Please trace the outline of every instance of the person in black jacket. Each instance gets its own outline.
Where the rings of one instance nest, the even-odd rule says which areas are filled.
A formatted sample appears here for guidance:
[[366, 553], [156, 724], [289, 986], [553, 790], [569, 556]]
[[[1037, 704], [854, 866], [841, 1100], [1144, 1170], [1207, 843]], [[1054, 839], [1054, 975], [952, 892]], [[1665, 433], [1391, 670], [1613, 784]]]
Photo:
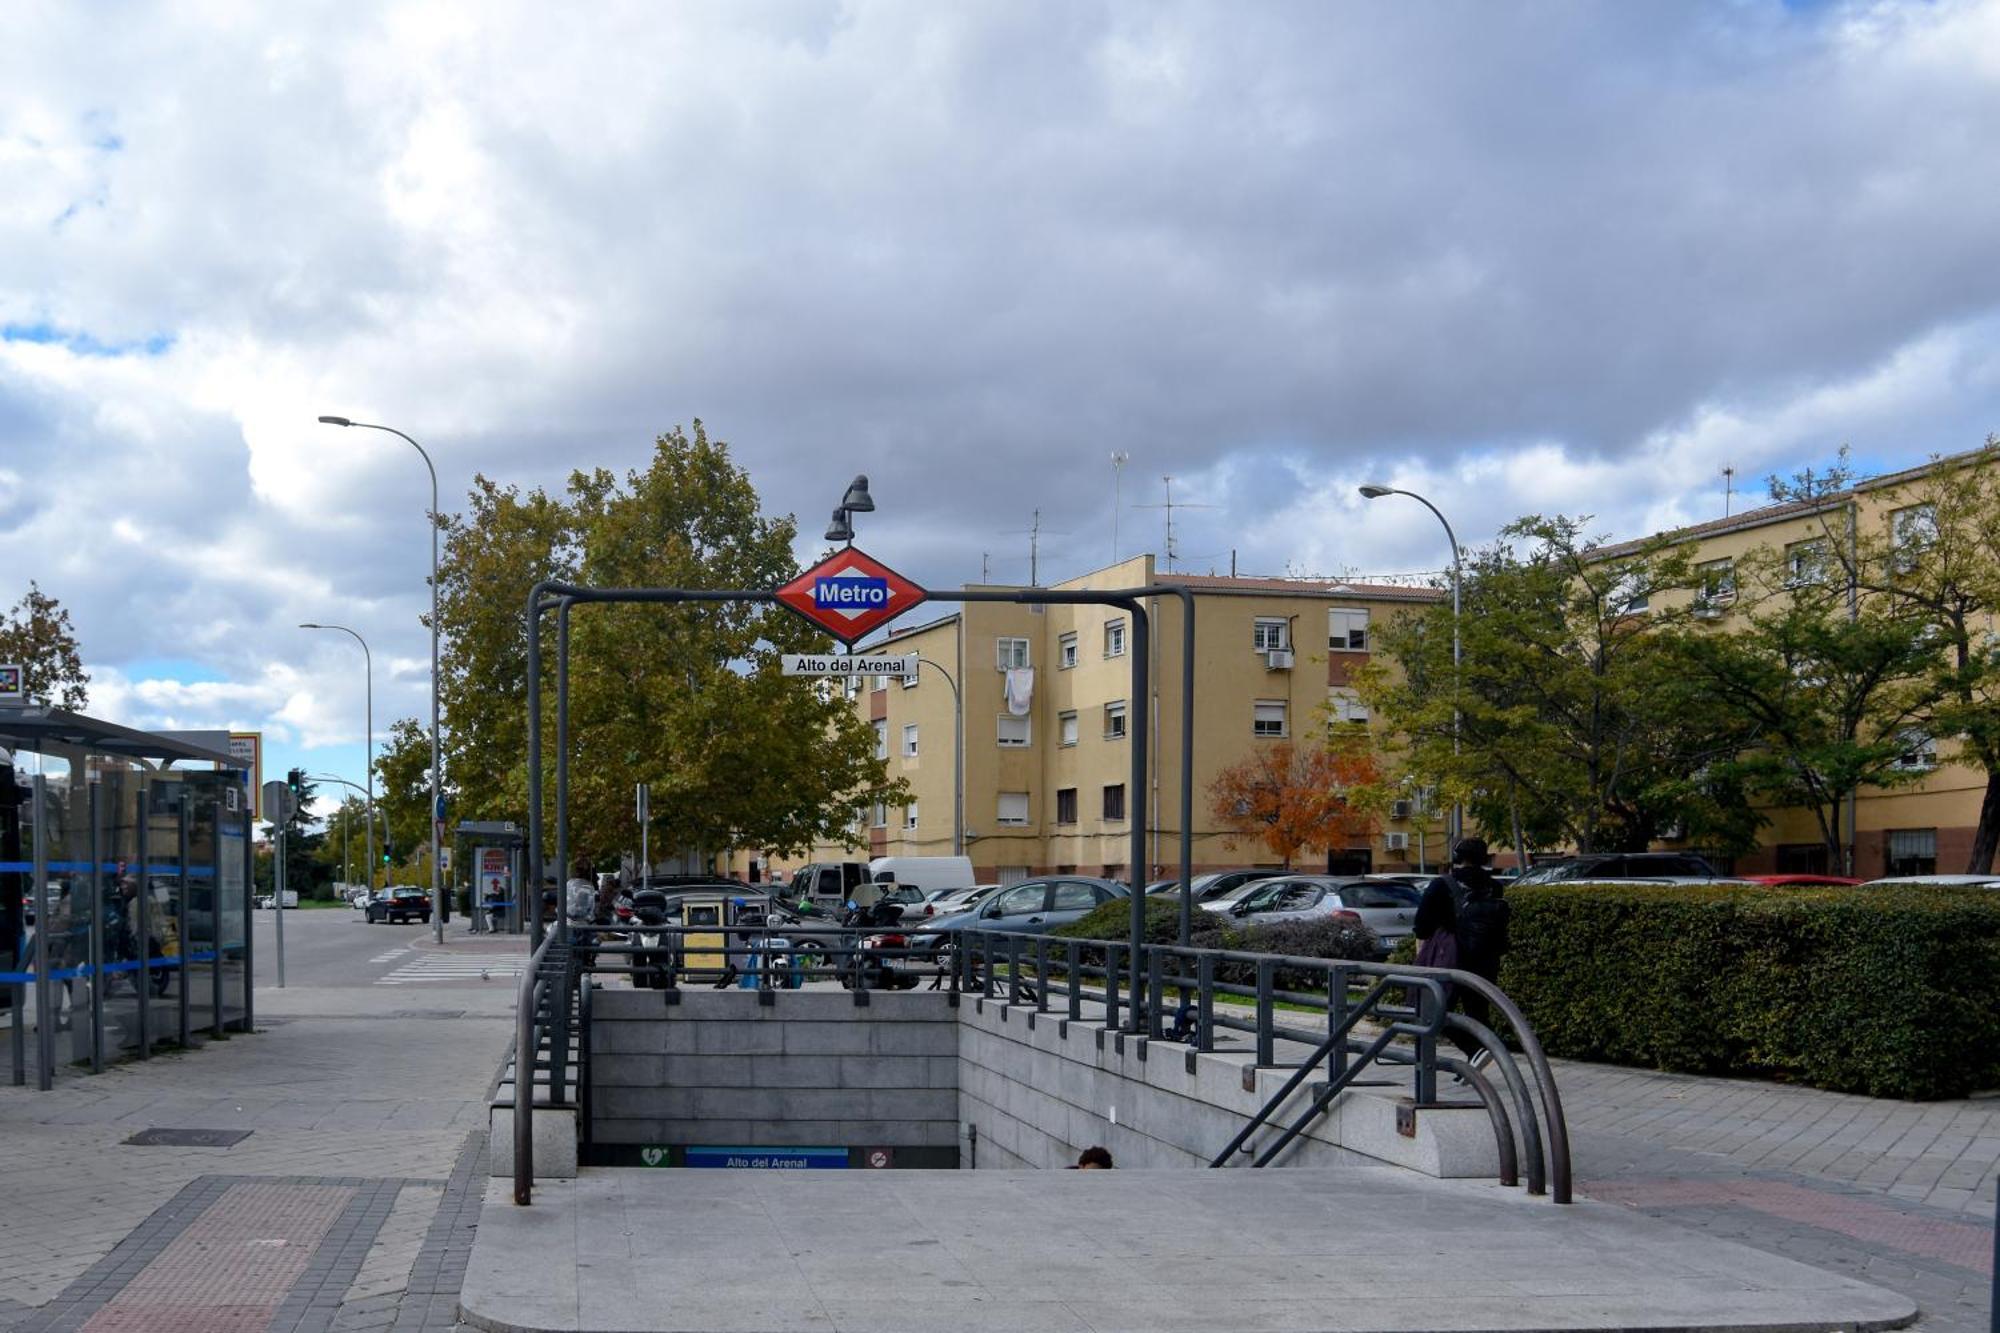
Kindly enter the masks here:
[[[1501, 960], [1508, 946], [1507, 923], [1511, 910], [1504, 897], [1504, 888], [1489, 871], [1490, 851], [1482, 838], [1465, 837], [1454, 846], [1451, 867], [1427, 886], [1420, 900], [1413, 932], [1424, 941], [1441, 929], [1453, 933], [1457, 943], [1457, 968], [1497, 983]], [[1453, 987], [1453, 1005], [1467, 1017], [1491, 1028], [1491, 1007], [1486, 998], [1463, 986]], [[1476, 1063], [1484, 1064], [1488, 1056], [1469, 1035], [1450, 1029], [1448, 1036]]]

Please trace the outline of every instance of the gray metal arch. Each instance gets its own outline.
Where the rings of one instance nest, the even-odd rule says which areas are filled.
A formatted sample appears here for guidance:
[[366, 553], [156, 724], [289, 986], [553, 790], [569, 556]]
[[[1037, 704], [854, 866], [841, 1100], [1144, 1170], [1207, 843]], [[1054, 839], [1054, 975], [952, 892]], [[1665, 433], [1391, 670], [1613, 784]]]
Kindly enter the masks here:
[[[568, 624], [570, 608], [579, 603], [669, 604], [742, 602], [780, 605], [774, 591], [661, 588], [593, 588], [545, 579], [534, 586], [527, 597], [525, 621], [528, 646], [528, 878], [533, 881], [532, 933], [536, 945], [541, 939], [540, 895], [543, 858], [541, 703], [541, 615], [552, 608], [559, 612], [557, 802], [559, 876], [567, 872], [568, 737], [567, 732]], [[1191, 588], [1155, 584], [1137, 588], [1104, 590], [970, 589], [937, 595], [935, 600], [1026, 605], [1104, 605], [1128, 610], [1133, 617], [1132, 698], [1143, 705], [1149, 698], [1153, 625], [1143, 599], [1164, 596], [1178, 597], [1182, 608], [1181, 744], [1179, 866], [1180, 885], [1179, 938], [1185, 946], [1192, 930], [1191, 865], [1193, 801], [1192, 744], [1195, 601]], [[1150, 746], [1149, 708], [1131, 734], [1131, 873], [1133, 877], [1129, 940], [1135, 958], [1144, 944], [1147, 820], [1147, 774]], [[566, 937], [569, 929], [558, 893], [557, 934]], [[1129, 1023], [1138, 1031], [1144, 1017], [1135, 1012]]]

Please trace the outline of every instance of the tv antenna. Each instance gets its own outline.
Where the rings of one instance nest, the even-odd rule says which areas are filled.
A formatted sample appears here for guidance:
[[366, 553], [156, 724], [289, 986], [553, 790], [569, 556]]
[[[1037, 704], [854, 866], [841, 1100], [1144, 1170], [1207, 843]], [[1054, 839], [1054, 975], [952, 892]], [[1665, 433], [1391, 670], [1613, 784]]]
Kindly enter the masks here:
[[[1031, 528], [1026, 530], [1015, 530], [1008, 535], [1028, 535], [1030, 539], [1030, 577], [1028, 587], [1040, 587], [1038, 567], [1040, 526], [1040, 509], [1032, 510], [1033, 519]], [[1051, 535], [1061, 536], [1068, 534], [1052, 532]]]
[[1114, 504], [1112, 528], [1113, 548], [1113, 565], [1119, 561], [1119, 519], [1121, 506], [1122, 472], [1123, 466], [1130, 461], [1130, 452], [1123, 450], [1115, 450], [1110, 453], [1110, 461], [1114, 469]]
[[1726, 465], [1722, 470], [1722, 474], [1725, 480], [1725, 519], [1731, 516], [1733, 504], [1733, 482], [1737, 469], [1732, 465]]
[[1210, 504], [1193, 502], [1176, 502], [1173, 498], [1172, 487], [1175, 479], [1171, 474], [1162, 477], [1165, 490], [1165, 500], [1162, 504], [1136, 505], [1137, 508], [1162, 509], [1165, 516], [1165, 556], [1167, 571], [1172, 572], [1179, 554], [1174, 527], [1174, 512], [1178, 509], [1210, 509], [1216, 507]]

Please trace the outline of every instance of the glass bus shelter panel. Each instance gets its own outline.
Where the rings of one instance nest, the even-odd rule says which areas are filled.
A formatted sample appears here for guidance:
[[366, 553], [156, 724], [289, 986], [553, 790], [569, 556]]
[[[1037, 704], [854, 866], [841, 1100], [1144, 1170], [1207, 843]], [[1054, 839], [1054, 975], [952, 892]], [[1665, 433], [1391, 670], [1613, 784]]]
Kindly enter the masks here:
[[[165, 974], [149, 965], [159, 949], [149, 912], [143, 941], [139, 873], [144, 775], [127, 769], [100, 773], [95, 783], [97, 807], [93, 822], [102, 888], [101, 980], [97, 990], [103, 1014], [104, 1052], [106, 1060], [138, 1053], [143, 1033], [159, 1036], [158, 1016], [152, 1013], [152, 988]], [[142, 996], [147, 1011], [142, 1015]]]
[[188, 921], [184, 849], [189, 839], [183, 802], [185, 787], [177, 775], [161, 775], [150, 781], [145, 789], [144, 844], [145, 913], [153, 946], [153, 978], [149, 987], [155, 1019], [151, 1034], [155, 1043], [182, 1044], [191, 1037], [193, 984], [187, 982], [187, 956], [191, 949]]
[[[249, 916], [251, 909], [249, 870], [249, 816], [240, 803], [241, 775], [227, 771], [200, 771], [180, 775], [189, 800], [189, 915], [196, 948], [189, 961], [195, 965], [195, 1029], [243, 1027], [248, 1017]], [[202, 994], [204, 976], [210, 986], [207, 996]]]
[[9, 1060], [13, 1083], [24, 1082], [26, 1066], [25, 1015], [28, 1002], [27, 944], [29, 931], [27, 901], [32, 889], [29, 872], [30, 863], [23, 813], [30, 796], [25, 777], [11, 763], [0, 759], [0, 1018], [6, 1022]]

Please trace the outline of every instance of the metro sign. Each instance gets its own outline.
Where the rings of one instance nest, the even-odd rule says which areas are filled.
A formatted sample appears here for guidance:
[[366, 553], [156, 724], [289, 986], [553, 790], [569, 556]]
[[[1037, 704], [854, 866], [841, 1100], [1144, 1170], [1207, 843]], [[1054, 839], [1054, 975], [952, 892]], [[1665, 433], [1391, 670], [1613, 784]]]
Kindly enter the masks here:
[[850, 646], [859, 638], [925, 600], [925, 591], [858, 549], [850, 547], [839, 551], [774, 592], [779, 601]]

